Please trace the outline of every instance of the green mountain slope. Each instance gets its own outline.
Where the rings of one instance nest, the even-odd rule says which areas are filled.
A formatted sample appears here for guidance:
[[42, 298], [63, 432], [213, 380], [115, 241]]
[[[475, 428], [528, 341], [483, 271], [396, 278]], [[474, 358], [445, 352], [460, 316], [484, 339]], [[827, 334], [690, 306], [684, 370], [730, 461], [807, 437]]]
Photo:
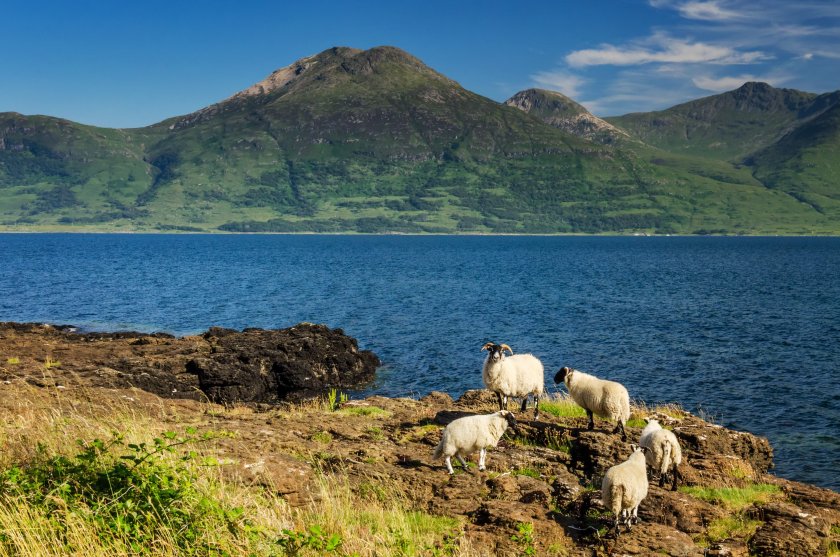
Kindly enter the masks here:
[[38, 224], [45, 214], [53, 214], [61, 224], [95, 223], [122, 220], [126, 222], [143, 214], [135, 205], [136, 196], [150, 180], [154, 170], [144, 160], [144, 150], [150, 141], [154, 141], [154, 134], [146, 131], [120, 130], [91, 127], [56, 118], [41, 116], [25, 116], [14, 113], [0, 113], [0, 214], [4, 215], [8, 224]]
[[796, 126], [816, 117], [840, 101], [840, 93], [817, 95], [789, 89], [776, 89], [765, 83], [748, 82], [736, 90], [684, 103], [663, 111], [630, 114], [605, 120], [649, 144], [670, 151], [718, 159], [737, 161], [749, 154], [772, 144]]
[[[395, 232], [478, 232], [837, 233], [840, 229], [838, 216], [791, 194], [790, 187], [766, 187], [751, 167], [696, 156], [692, 148], [670, 152], [626, 136], [561, 94], [536, 90], [524, 91], [503, 105], [471, 92], [397, 48], [379, 47], [365, 51], [337, 47], [300, 60], [247, 89], [215, 105], [141, 129], [107, 130], [46, 117], [0, 114], [0, 225], [1, 229]], [[816, 125], [825, 109], [808, 120]], [[714, 117], [708, 127], [721, 125]]]
[[772, 188], [786, 192], [823, 214], [829, 215], [833, 218], [840, 218], [840, 103], [832, 107], [819, 117], [796, 128], [777, 142], [753, 155], [748, 161], [755, 169], [756, 177]]

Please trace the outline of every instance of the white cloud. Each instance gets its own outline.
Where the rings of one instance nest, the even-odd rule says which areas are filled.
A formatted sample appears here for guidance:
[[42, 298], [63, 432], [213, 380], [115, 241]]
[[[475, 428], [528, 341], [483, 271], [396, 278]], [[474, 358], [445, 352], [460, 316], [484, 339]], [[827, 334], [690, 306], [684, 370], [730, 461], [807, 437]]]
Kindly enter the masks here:
[[690, 1], [677, 6], [677, 9], [682, 16], [688, 19], [693, 19], [709, 21], [723, 21], [742, 18], [742, 14], [738, 12], [722, 7], [720, 2], [716, 1]]
[[[636, 46], [617, 46], [606, 44], [597, 49], [586, 49], [572, 52], [564, 58], [571, 67], [582, 67], [600, 65], [635, 65], [655, 62], [660, 63], [703, 63], [736, 64], [750, 63], [771, 58], [761, 51], [739, 52], [729, 47], [677, 39], [663, 34], [657, 34]], [[651, 43], [650, 48], [644, 43]]]
[[558, 91], [569, 97], [574, 98], [580, 94], [581, 88], [586, 82], [583, 78], [563, 71], [543, 71], [532, 75], [531, 79], [538, 84], [547, 88]]
[[708, 76], [700, 76], [692, 78], [694, 85], [701, 89], [713, 92], [722, 92], [736, 89], [747, 82], [765, 82], [776, 87], [789, 79], [783, 76], [777, 76], [773, 77], [767, 76], [759, 77], [749, 74], [745, 74], [737, 76], [728, 76], [715, 78]]

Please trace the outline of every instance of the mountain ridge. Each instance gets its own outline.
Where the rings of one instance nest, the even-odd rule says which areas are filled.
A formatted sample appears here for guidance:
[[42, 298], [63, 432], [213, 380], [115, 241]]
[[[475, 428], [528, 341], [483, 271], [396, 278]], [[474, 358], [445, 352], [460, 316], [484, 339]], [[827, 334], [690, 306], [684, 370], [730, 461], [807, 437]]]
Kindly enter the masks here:
[[[297, 60], [216, 104], [145, 127], [121, 130], [85, 126], [65, 120], [0, 114], [0, 229], [327, 232], [706, 233], [840, 233], [840, 212], [830, 171], [817, 170], [810, 182], [793, 188], [775, 183], [791, 179], [790, 167], [767, 139], [788, 137], [784, 153], [794, 153], [807, 139], [791, 132], [817, 130], [823, 114], [830, 113], [840, 93], [813, 94], [750, 83], [731, 93], [697, 100], [662, 111], [601, 120], [561, 93], [535, 89], [521, 91], [502, 104], [470, 91], [398, 48], [385, 46], [362, 50], [339, 46]], [[699, 129], [693, 142], [662, 141], [693, 127]], [[722, 116], [731, 117], [733, 126], [717, 131]], [[819, 142], [806, 148], [821, 153], [831, 143]], [[750, 150], [735, 142], [751, 133]], [[727, 145], [722, 149], [702, 144], [712, 139]], [[653, 120], [660, 135], [650, 135]], [[832, 138], [830, 130], [813, 136]]]

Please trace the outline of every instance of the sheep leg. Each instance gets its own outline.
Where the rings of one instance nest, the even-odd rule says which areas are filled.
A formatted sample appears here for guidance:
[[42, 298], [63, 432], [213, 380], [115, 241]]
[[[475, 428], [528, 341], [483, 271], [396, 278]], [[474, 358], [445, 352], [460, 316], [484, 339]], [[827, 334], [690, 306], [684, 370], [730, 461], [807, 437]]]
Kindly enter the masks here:
[[627, 436], [625, 431], [624, 424], [623, 422], [619, 422], [615, 429], [614, 428], [613, 433], [617, 433], [620, 432], [622, 437], [622, 441], [626, 441], [627, 440]]
[[671, 489], [672, 491], [676, 491], [678, 482], [679, 474], [678, 469], [674, 466], [673, 473], [673, 483]]
[[660, 473], [659, 486], [661, 488], [663, 488], [666, 482], [667, 477], [667, 473], [662, 473], [661, 475]]
[[462, 466], [466, 471], [468, 468], [468, 464], [460, 454], [456, 455]]
[[485, 448], [480, 449], [479, 467], [479, 471], [484, 471], [486, 468], [485, 464], [486, 450]]
[[504, 397], [504, 402], [503, 400], [503, 396], [501, 393], [497, 392], [497, 397], [500, 411], [501, 410], [505, 410], [506, 404], [506, 397]]
[[535, 410], [534, 415], [534, 420], [537, 421], [539, 416], [539, 395], [534, 395], [534, 406]]
[[523, 413], [525, 412], [527, 407], [528, 395], [527, 395], [524, 397], [523, 398], [520, 411]]
[[588, 419], [589, 420], [587, 429], [589, 430], [593, 430], [594, 428], [594, 415], [592, 411], [590, 410], [586, 410], [586, 412]]
[[445, 461], [446, 466], [450, 475], [454, 475], [454, 470], [451, 463], [451, 458], [450, 456], [446, 456]]

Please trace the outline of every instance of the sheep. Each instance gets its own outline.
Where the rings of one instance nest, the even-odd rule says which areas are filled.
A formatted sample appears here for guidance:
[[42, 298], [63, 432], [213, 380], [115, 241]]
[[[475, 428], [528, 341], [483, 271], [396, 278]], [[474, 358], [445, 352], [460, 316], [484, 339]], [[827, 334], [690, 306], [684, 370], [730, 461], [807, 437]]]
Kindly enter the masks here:
[[622, 440], [627, 441], [625, 425], [630, 416], [629, 393], [622, 384], [613, 381], [603, 380], [596, 377], [568, 367], [563, 367], [557, 373], [554, 378], [555, 383], [564, 382], [572, 399], [585, 410], [589, 419], [588, 430], [594, 430], [594, 414], [607, 419], [618, 421], [613, 433], [621, 432]]
[[450, 475], [455, 474], [451, 462], [451, 457], [456, 456], [466, 470], [467, 466], [464, 457], [478, 450], [480, 451], [479, 470], [484, 472], [485, 468], [486, 447], [496, 447], [499, 440], [508, 428], [517, 426], [514, 415], [510, 411], [503, 410], [492, 414], [468, 416], [456, 419], [447, 425], [443, 432], [441, 440], [432, 456], [436, 460], [445, 455], [445, 463]]
[[[534, 395], [534, 419], [537, 420], [539, 415], [539, 399], [544, 391], [544, 369], [541, 361], [531, 354], [513, 355], [512, 349], [507, 344], [496, 344], [488, 341], [481, 350], [487, 350], [488, 354], [484, 362], [482, 371], [484, 384], [490, 390], [497, 394], [500, 410], [507, 410], [508, 397], [522, 398], [521, 411], [525, 412], [529, 393]], [[505, 358], [504, 351], [508, 351], [511, 355]]]
[[648, 449], [646, 456], [647, 462], [652, 471], [660, 474], [659, 487], [664, 487], [668, 473], [673, 469], [673, 480], [671, 490], [676, 492], [679, 475], [678, 468], [682, 460], [681, 448], [676, 436], [672, 431], [663, 429], [657, 420], [649, 419], [641, 434], [639, 445]]
[[625, 461], [608, 469], [602, 481], [601, 492], [601, 498], [604, 505], [615, 514], [615, 527], [616, 535], [620, 534], [620, 523], [625, 523], [629, 532], [632, 523], [638, 522], [638, 507], [648, 492], [648, 482], [646, 470], [645, 448], [634, 445], [631, 445], [632, 452], [629, 458]]

